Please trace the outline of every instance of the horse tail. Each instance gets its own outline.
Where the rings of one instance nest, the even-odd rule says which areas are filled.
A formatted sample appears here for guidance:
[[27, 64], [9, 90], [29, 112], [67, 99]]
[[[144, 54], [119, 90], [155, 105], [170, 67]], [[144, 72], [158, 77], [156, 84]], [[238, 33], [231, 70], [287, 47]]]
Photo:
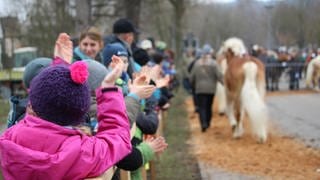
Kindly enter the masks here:
[[258, 66], [253, 62], [246, 62], [243, 67], [245, 79], [244, 78], [244, 83], [243, 87], [241, 91], [241, 102], [244, 109], [247, 113], [249, 117], [252, 130], [254, 134], [258, 136], [260, 142], [262, 143], [266, 141], [267, 137], [267, 109], [266, 105], [264, 101], [264, 98], [259, 90], [259, 87], [257, 87], [257, 81], [259, 81], [259, 79], [257, 79], [258, 71]]
[[224, 86], [219, 82], [217, 84], [216, 91], [216, 95], [218, 102], [218, 110], [219, 114], [224, 114], [226, 109], [226, 95]]
[[[218, 81], [216, 91], [216, 95], [218, 102], [218, 110], [219, 114], [224, 114], [226, 109], [226, 98], [225, 87], [219, 82]], [[227, 63], [225, 58], [222, 60], [221, 60], [219, 64], [218, 64], [221, 69], [222, 74], [225, 74], [225, 72], [227, 68]]]
[[314, 72], [314, 60], [315, 59], [311, 60], [307, 66], [306, 77], [306, 86], [311, 88], [312, 86], [312, 79]]

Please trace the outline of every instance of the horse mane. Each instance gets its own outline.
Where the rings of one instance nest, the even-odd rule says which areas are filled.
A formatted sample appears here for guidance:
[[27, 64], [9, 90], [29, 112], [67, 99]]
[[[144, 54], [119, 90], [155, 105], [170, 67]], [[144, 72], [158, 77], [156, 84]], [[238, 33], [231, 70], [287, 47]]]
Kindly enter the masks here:
[[246, 54], [247, 54], [247, 50], [243, 42], [240, 38], [234, 37], [228, 39], [223, 43], [222, 50], [224, 53], [228, 53], [230, 50], [234, 57], [235, 56], [241, 57]]

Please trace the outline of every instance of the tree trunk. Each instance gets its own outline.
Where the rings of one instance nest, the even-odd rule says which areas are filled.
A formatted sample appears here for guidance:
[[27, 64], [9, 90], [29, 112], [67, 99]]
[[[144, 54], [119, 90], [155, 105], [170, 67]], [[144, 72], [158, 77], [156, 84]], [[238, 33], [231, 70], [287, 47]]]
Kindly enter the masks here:
[[174, 31], [175, 38], [174, 36], [175, 42], [175, 50], [176, 58], [175, 56], [176, 66], [178, 67], [182, 67], [180, 66], [182, 63], [182, 42], [183, 32], [182, 19], [185, 12], [187, 0], [170, 0], [170, 1], [173, 6], [174, 10], [174, 22], [175, 26]]
[[125, 1], [125, 8], [126, 12], [125, 10], [126, 17], [132, 21], [136, 28], [139, 28], [140, 18], [141, 1], [142, 0], [129, 0]]
[[155, 0], [150, 3], [150, 4], [152, 8], [152, 13], [153, 11], [155, 15], [154, 19], [156, 28], [156, 30], [161, 40], [163, 40], [167, 42], [167, 40], [169, 40], [168, 36], [164, 29], [164, 27], [166, 27], [165, 23], [160, 15], [162, 11], [161, 10], [161, 1], [159, 0]]
[[77, 0], [76, 7], [76, 19], [75, 32], [80, 32], [84, 29], [90, 25], [91, 21], [91, 0]]

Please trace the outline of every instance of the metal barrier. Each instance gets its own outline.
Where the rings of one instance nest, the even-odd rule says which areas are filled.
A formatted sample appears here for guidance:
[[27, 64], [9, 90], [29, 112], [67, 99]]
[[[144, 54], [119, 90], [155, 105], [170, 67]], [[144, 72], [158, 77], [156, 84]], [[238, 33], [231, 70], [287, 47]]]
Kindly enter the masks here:
[[297, 90], [305, 87], [305, 74], [304, 76], [305, 69], [304, 62], [296, 62], [298, 61], [290, 62], [291, 61], [287, 62], [276, 61], [274, 62], [269, 62], [265, 63], [266, 74], [266, 89], [270, 91], [287, 90]]

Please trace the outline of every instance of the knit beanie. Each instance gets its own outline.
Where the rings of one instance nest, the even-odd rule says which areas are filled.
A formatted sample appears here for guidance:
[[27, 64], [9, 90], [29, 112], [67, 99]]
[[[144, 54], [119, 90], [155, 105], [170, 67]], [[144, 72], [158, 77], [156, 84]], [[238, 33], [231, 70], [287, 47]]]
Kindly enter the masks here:
[[52, 61], [50, 58], [40, 57], [31, 61], [26, 65], [23, 76], [23, 82], [24, 86], [28, 89], [30, 86], [31, 80], [37, 75], [45, 68], [49, 66], [52, 62]]
[[99, 62], [95, 60], [89, 59], [85, 59], [87, 60], [83, 60], [87, 65], [89, 73], [88, 83], [90, 88], [90, 90], [94, 90], [101, 86], [101, 84], [105, 77], [108, 73], [108, 71], [106, 67], [102, 64]]
[[112, 59], [111, 59], [113, 55], [120, 56], [128, 57], [128, 53], [126, 49], [119, 43], [111, 43], [113, 44], [108, 44], [103, 50], [103, 63], [107, 68], [111, 62]]
[[70, 66], [58, 65], [49, 67], [40, 72], [32, 81], [30, 88], [30, 101], [33, 111], [41, 118], [59, 125], [65, 126], [70, 125], [77, 125], [83, 122], [85, 115], [89, 108], [90, 102], [90, 98], [89, 87], [87, 83], [88, 74], [87, 65], [83, 62], [79, 61], [74, 63]]
[[205, 44], [202, 49], [202, 54], [204, 55], [211, 54], [213, 51], [212, 47], [208, 44]]
[[117, 34], [124, 33], [139, 33], [139, 30], [135, 28], [135, 27], [132, 22], [129, 19], [123, 18], [116, 20], [115, 23], [113, 25], [113, 33]]

